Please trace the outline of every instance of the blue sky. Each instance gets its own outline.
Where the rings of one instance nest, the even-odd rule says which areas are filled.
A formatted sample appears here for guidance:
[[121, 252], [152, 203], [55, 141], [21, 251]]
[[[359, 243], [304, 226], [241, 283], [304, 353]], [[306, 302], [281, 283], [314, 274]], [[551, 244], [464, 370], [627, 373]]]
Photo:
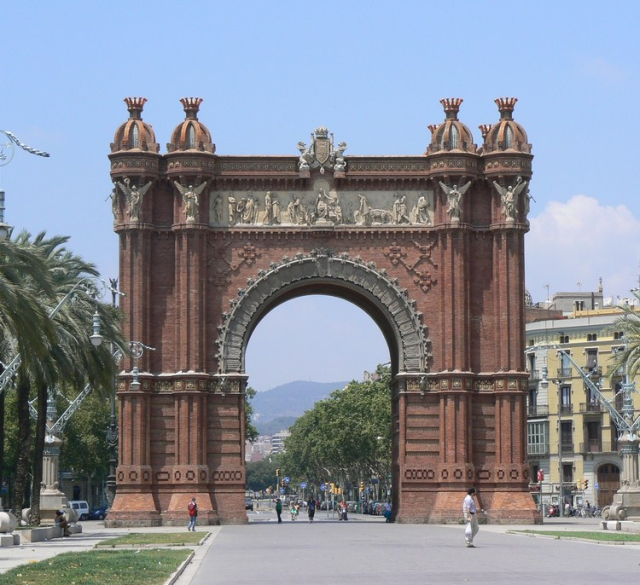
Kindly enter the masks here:
[[[495, 97], [517, 96], [515, 119], [525, 127], [534, 150], [531, 231], [527, 238], [527, 286], [536, 302], [546, 299], [547, 291], [594, 290], [602, 276], [606, 296], [627, 296], [640, 277], [640, 185], [635, 175], [640, 122], [640, 44], [637, 39], [640, 2], [564, 2], [432, 1], [211, 2], [44, 2], [0, 0], [4, 57], [0, 61], [0, 129], [13, 131], [23, 142], [52, 154], [49, 160], [18, 152], [10, 164], [0, 169], [0, 184], [6, 191], [5, 221], [19, 229], [71, 236], [70, 248], [98, 266], [105, 278], [117, 275], [118, 248], [108, 198], [111, 188], [107, 155], [116, 127], [126, 119], [125, 96], [148, 97], [143, 116], [154, 128], [163, 153], [173, 128], [183, 119], [180, 97], [202, 96], [200, 118], [210, 129], [219, 154], [297, 154], [296, 143], [322, 124], [350, 146], [345, 154], [423, 154], [430, 136], [427, 126], [444, 120], [441, 97], [463, 97], [460, 117], [481, 144], [478, 125], [498, 121]], [[249, 343], [247, 364], [251, 384], [260, 391], [296, 379], [327, 381], [356, 378], [389, 358], [380, 331], [361, 310], [343, 301], [309, 297], [287, 303], [266, 316]], [[320, 360], [312, 349], [325, 347]]]

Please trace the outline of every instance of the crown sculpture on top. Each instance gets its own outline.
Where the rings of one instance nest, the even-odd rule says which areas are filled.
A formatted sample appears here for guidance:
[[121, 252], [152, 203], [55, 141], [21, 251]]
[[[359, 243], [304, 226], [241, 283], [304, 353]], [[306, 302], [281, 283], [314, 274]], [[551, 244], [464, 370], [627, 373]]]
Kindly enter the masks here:
[[336, 148], [334, 148], [333, 134], [329, 134], [327, 127], [319, 126], [311, 136], [311, 142], [308, 148], [305, 142], [301, 141], [297, 144], [300, 154], [298, 168], [301, 173], [306, 173], [319, 168], [321, 174], [324, 174], [326, 169], [333, 169], [335, 173], [343, 173], [346, 169], [346, 162], [344, 158], [344, 153], [347, 148], [347, 142], [340, 142]]

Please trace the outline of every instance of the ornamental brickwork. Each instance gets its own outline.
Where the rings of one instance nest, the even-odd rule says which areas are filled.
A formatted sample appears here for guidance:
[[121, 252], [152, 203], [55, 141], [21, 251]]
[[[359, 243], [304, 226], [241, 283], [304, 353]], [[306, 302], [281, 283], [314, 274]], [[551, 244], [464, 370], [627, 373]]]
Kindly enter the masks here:
[[198, 120], [200, 98], [184, 98], [185, 118], [174, 131], [166, 154], [160, 154], [151, 126], [142, 121], [143, 98], [127, 98], [131, 118], [118, 129], [110, 151], [114, 228], [120, 238], [120, 281], [126, 336], [157, 348], [138, 359], [140, 384], [131, 384], [133, 361], [126, 364], [118, 385], [120, 436], [117, 494], [108, 518], [109, 525], [156, 525], [185, 523], [187, 502], [197, 496], [200, 523], [244, 523], [245, 467], [245, 351], [253, 330], [268, 311], [292, 298], [313, 293], [333, 295], [355, 303], [372, 317], [388, 342], [393, 376], [393, 511], [398, 522], [458, 522], [465, 489], [473, 483], [492, 522], [531, 523], [541, 521], [529, 492], [525, 415], [528, 384], [524, 361], [524, 236], [527, 231], [532, 154], [524, 130], [511, 117], [516, 98], [496, 99], [501, 117], [497, 124], [481, 126], [485, 142], [479, 149], [457, 115], [462, 99], [442, 100], [446, 116], [443, 124], [431, 126], [431, 141], [423, 156], [348, 156], [346, 142], [336, 143], [324, 126], [296, 145], [299, 154], [280, 156], [226, 156], [217, 153], [208, 129]]

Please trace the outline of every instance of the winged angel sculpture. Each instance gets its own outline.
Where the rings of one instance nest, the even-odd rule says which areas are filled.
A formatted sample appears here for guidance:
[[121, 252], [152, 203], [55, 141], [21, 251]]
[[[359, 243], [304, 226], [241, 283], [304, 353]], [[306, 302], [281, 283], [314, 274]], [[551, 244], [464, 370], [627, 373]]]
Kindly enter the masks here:
[[471, 185], [471, 180], [459, 188], [454, 184], [452, 188], [440, 181], [439, 183], [446, 195], [449, 207], [448, 207], [447, 211], [452, 221], [459, 221], [462, 212], [461, 207], [462, 197]]
[[184, 205], [184, 211], [188, 222], [196, 221], [199, 211], [199, 196], [207, 185], [207, 181], [205, 181], [196, 187], [195, 188], [190, 184], [187, 188], [174, 180], [174, 184], [182, 196]]
[[147, 182], [145, 185], [139, 188], [135, 185], [131, 186], [129, 178], [125, 178], [123, 183], [118, 181], [117, 184], [124, 194], [125, 194], [128, 205], [130, 221], [138, 221], [140, 217], [142, 202], [144, 196], [152, 184], [152, 181]]
[[515, 188], [511, 185], [505, 188], [495, 181], [493, 183], [500, 196], [503, 207], [502, 210], [507, 220], [515, 220], [517, 209], [517, 203], [519, 195], [527, 185], [528, 181], [523, 181], [522, 177], [518, 176], [516, 182]]

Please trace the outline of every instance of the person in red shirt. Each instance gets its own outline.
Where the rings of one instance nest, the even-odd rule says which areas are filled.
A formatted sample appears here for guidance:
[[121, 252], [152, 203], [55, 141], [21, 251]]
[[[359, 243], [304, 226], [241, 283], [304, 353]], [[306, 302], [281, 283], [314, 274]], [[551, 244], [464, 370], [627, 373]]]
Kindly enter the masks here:
[[195, 531], [196, 523], [197, 522], [198, 508], [195, 496], [188, 506], [189, 518], [188, 531]]

